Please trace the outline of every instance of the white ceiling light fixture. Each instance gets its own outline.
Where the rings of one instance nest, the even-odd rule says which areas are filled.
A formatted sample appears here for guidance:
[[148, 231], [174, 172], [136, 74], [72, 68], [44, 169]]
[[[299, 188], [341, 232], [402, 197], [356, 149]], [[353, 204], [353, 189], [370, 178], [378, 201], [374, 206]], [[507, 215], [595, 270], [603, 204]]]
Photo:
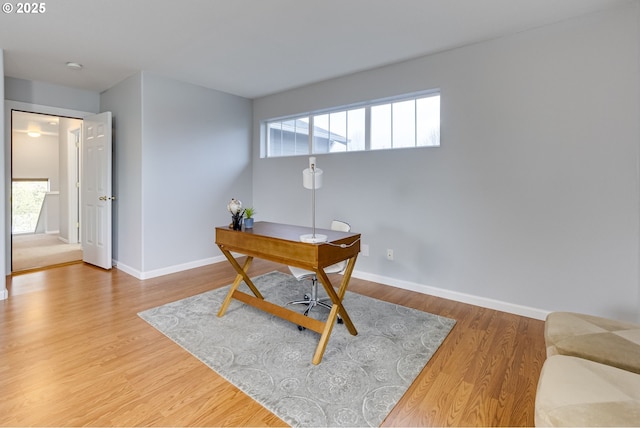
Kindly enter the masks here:
[[83, 67], [83, 65], [79, 63], [75, 62], [67, 62], [66, 65], [69, 69], [76, 70], [81, 70]]

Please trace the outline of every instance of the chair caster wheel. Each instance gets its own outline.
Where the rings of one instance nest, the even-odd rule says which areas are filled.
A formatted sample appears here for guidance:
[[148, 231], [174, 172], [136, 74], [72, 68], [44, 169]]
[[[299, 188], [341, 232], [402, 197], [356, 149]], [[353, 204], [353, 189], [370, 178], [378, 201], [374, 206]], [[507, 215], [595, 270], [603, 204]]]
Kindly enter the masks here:
[[305, 294], [304, 296], [304, 300], [305, 300], [309, 301], [311, 298], [312, 297], [308, 294]]
[[298, 326], [298, 330], [300, 331], [304, 331], [305, 329], [306, 328], [302, 326]]
[[342, 318], [338, 318], [337, 321], [338, 324], [344, 324], [344, 322]]

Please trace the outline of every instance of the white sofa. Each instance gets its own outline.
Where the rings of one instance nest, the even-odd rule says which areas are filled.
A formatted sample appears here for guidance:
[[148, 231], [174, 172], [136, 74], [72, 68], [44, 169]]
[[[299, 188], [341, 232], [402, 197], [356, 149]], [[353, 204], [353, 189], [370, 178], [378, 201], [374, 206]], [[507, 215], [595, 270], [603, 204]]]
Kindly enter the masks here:
[[547, 359], [543, 366], [538, 384], [535, 406], [535, 426], [640, 426], [640, 325], [587, 315], [567, 312], [553, 312], [547, 317], [545, 325], [545, 340], [547, 348]]

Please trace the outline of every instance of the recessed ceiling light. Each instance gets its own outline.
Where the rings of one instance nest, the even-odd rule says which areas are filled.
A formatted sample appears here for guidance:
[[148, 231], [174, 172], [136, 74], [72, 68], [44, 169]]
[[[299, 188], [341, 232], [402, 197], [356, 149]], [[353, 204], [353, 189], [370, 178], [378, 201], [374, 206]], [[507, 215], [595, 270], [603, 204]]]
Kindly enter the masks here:
[[67, 62], [66, 65], [69, 68], [75, 70], [81, 70], [83, 67], [83, 65], [79, 63], [75, 62]]
[[42, 135], [39, 132], [31, 131], [27, 133], [28, 135], [28, 136], [36, 138], [36, 137], [40, 137]]

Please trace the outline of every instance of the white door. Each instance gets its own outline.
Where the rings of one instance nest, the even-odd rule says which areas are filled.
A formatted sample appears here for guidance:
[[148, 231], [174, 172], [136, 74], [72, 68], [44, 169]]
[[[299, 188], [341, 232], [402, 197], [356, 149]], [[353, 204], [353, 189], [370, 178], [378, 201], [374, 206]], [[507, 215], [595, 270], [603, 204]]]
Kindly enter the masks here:
[[83, 261], [107, 269], [112, 269], [112, 202], [114, 198], [111, 193], [112, 189], [112, 123], [111, 112], [106, 112], [83, 118], [81, 174], [80, 186], [81, 190], [81, 233]]

